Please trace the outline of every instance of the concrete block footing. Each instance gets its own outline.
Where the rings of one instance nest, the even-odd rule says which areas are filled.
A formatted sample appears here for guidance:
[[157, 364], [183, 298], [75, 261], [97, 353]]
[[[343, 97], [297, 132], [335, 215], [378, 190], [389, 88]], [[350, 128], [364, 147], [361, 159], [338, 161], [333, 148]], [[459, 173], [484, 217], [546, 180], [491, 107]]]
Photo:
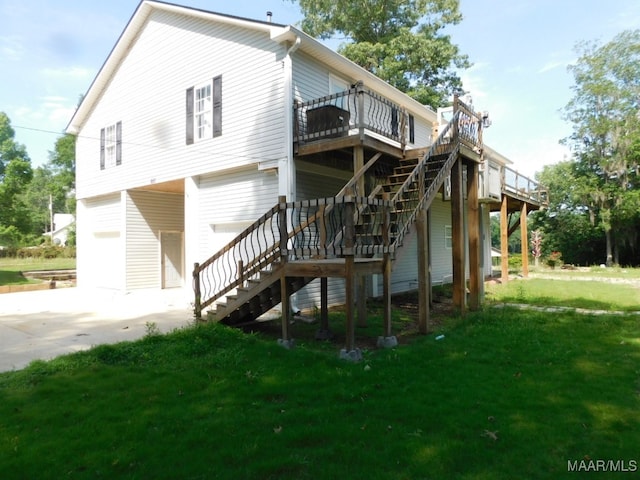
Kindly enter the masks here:
[[286, 340], [284, 339], [278, 339], [277, 342], [278, 344], [288, 350], [293, 349], [295, 346], [295, 340], [293, 339]]
[[348, 352], [345, 348], [340, 350], [339, 359], [344, 360], [352, 362], [358, 362], [362, 360], [363, 358], [361, 350], [356, 348], [356, 349], [349, 351]]
[[396, 336], [384, 337], [380, 336], [377, 340], [377, 347], [380, 348], [393, 348], [397, 346], [398, 344], [397, 338]]

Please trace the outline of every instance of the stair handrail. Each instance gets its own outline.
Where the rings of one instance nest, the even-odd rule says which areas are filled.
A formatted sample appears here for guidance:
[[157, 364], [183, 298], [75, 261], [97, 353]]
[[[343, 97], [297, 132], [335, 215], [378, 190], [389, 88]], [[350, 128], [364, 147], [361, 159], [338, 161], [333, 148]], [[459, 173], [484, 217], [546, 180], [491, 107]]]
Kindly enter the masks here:
[[459, 150], [459, 144], [456, 133], [458, 121], [460, 117], [460, 111], [456, 111], [451, 120], [447, 123], [429, 149], [415, 167], [391, 199], [391, 203], [395, 207], [410, 190], [418, 191], [414, 186], [420, 181], [424, 182], [427, 165], [432, 157], [450, 146], [447, 159], [435, 178], [430, 185], [425, 185], [423, 197], [415, 199], [415, 204], [408, 213], [405, 209], [405, 215], [396, 215], [396, 234], [391, 247], [396, 248], [401, 245], [404, 237], [410, 226], [415, 220], [418, 211], [425, 203], [429, 204], [433, 199], [449, 173], [457, 157]]

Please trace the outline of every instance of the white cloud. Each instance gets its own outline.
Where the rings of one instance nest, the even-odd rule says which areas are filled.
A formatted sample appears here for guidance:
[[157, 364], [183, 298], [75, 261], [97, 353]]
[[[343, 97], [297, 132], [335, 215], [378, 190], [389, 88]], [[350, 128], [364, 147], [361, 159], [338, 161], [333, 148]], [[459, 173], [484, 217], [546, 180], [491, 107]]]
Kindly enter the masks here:
[[91, 78], [94, 73], [95, 72], [91, 69], [75, 66], [77, 67], [63, 68], [46, 68], [41, 70], [41, 72], [45, 77], [52, 78], [65, 78], [84, 79]]
[[489, 68], [490, 64], [487, 62], [477, 62], [470, 68], [459, 73], [463, 86], [464, 90], [470, 94], [474, 99], [485, 98], [488, 96], [485, 78], [486, 78], [482, 71]]
[[23, 56], [24, 51], [24, 47], [19, 38], [14, 36], [10, 36], [6, 37], [0, 37], [0, 58], [4, 58], [8, 60], [15, 61], [20, 60]]
[[567, 66], [567, 62], [559, 61], [550, 61], [544, 65], [539, 69], [537, 73], [545, 73], [547, 72], [561, 67], [564, 68]]

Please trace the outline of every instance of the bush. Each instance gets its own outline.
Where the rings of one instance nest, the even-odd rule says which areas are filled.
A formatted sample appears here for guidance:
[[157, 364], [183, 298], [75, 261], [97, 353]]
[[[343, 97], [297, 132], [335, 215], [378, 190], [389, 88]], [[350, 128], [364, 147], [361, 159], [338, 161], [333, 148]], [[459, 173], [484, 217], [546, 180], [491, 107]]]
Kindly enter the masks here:
[[65, 247], [48, 244], [44, 244], [36, 247], [24, 247], [17, 250], [16, 255], [19, 258], [41, 258], [48, 259], [61, 257], [64, 258], [75, 258], [75, 247]]

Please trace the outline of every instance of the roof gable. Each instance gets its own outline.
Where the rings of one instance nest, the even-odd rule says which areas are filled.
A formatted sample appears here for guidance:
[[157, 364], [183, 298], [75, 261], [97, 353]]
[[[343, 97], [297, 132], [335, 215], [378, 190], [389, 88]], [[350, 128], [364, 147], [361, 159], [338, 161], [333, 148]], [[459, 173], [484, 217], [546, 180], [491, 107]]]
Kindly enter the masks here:
[[114, 74], [141, 32], [153, 11], [163, 11], [203, 19], [210, 22], [225, 24], [268, 33], [274, 42], [284, 44], [293, 44], [299, 41], [300, 49], [319, 61], [350, 77], [363, 80], [366, 86], [420, 115], [435, 120], [435, 112], [429, 107], [421, 104], [361, 67], [295, 27], [264, 21], [255, 20], [203, 10], [155, 0], [142, 0], [133, 14], [89, 88], [85, 96], [68, 124], [66, 131], [72, 134], [78, 133]]

